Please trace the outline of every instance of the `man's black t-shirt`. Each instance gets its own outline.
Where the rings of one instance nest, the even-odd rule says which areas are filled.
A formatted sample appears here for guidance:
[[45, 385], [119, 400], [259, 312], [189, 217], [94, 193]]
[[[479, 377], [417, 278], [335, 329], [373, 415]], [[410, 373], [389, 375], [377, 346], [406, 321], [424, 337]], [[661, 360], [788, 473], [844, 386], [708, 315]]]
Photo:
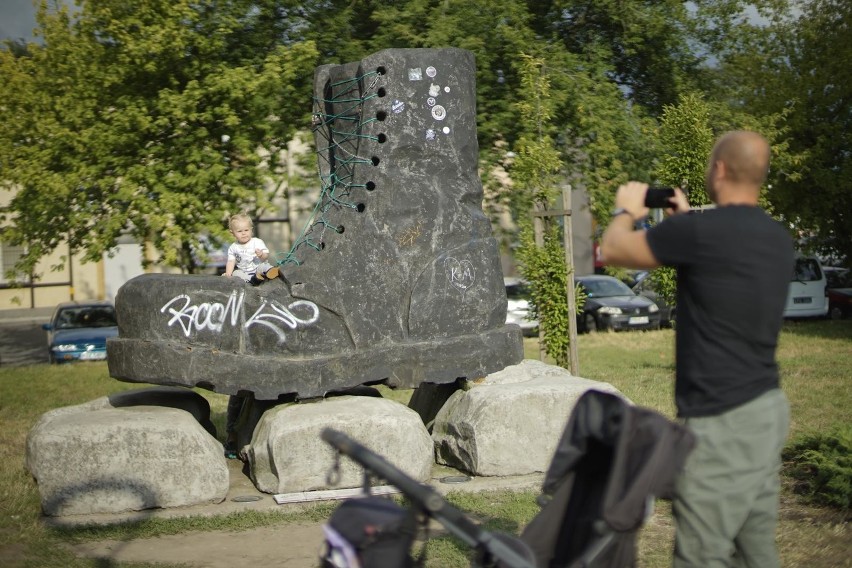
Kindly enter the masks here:
[[647, 240], [653, 253], [659, 263], [677, 268], [676, 382], [675, 397], [679, 416], [692, 417], [716, 415], [745, 403], [779, 385], [775, 353], [794, 260], [792, 239], [782, 226], [758, 207], [733, 205], [693, 214], [674, 215], [648, 231]]

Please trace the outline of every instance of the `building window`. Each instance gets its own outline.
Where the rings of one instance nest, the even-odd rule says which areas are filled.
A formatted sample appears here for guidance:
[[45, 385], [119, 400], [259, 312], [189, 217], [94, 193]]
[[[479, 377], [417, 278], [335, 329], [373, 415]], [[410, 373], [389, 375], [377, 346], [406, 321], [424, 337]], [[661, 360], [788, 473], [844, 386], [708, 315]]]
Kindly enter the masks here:
[[0, 279], [0, 285], [7, 285], [15, 283], [29, 283], [29, 276], [21, 273], [16, 273], [11, 280], [6, 276], [14, 269], [16, 264], [25, 253], [24, 247], [18, 246], [8, 245], [4, 243], [0, 243]]

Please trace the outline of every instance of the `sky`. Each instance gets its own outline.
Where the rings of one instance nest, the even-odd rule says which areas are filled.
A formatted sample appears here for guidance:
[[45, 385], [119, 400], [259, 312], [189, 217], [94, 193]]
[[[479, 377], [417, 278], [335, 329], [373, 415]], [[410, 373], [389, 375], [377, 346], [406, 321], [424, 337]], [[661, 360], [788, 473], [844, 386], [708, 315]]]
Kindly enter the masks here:
[[[36, 0], [0, 0], [0, 40], [7, 39], [17, 40], [22, 38], [31, 42], [34, 38], [32, 31], [36, 26], [35, 17], [36, 10], [35, 5]], [[63, 0], [69, 7], [73, 7], [73, 0]]]
[[35, 26], [35, 9], [32, 0], [0, 0], [0, 39], [11, 39], [15, 40], [22, 38], [29, 40], [33, 40], [32, 30]]

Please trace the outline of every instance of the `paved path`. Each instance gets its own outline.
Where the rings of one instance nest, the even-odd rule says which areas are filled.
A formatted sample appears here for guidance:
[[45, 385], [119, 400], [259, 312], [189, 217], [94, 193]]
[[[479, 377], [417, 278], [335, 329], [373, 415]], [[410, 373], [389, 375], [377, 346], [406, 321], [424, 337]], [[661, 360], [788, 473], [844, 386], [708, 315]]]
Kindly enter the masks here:
[[[293, 568], [316, 568], [323, 541], [322, 522], [309, 523], [290, 523], [277, 526], [256, 528], [244, 531], [221, 531], [191, 532], [153, 538], [134, 539], [132, 525], [126, 539], [86, 542], [70, 547], [75, 555], [93, 559], [108, 566], [116, 562], [139, 563], [149, 562], [177, 564], [201, 568], [231, 568], [235, 566], [271, 566]], [[50, 524], [69, 527], [79, 525], [122, 522], [152, 518], [196, 517], [226, 515], [241, 511], [271, 512], [298, 509], [304, 505], [277, 505], [271, 496], [258, 491], [242, 470], [243, 464], [237, 460], [228, 460], [231, 484], [225, 502], [169, 509], [159, 509], [112, 515], [86, 515], [45, 519]], [[500, 490], [536, 490], [542, 485], [543, 473], [511, 477], [475, 477], [465, 483], [442, 484], [441, 479], [449, 472], [448, 468], [437, 467], [429, 484], [442, 494], [452, 491], [476, 492]], [[433, 537], [447, 532], [439, 523], [432, 521], [429, 532]], [[246, 497], [257, 497], [256, 501], [242, 501]]]
[[42, 320], [36, 321], [0, 319], [0, 365], [7, 366], [25, 365], [39, 363], [46, 363], [48, 359], [46, 336], [46, 332], [41, 328], [41, 324], [47, 322], [47, 316]]
[[319, 564], [319, 552], [323, 542], [321, 524], [290, 524], [274, 527], [264, 527], [241, 532], [218, 531], [187, 533], [140, 540], [90, 542], [71, 547], [76, 555], [94, 559], [100, 565], [111, 566], [118, 562], [137, 563], [152, 563], [209, 568], [232, 568], [236, 566], [258, 566], [300, 568], [316, 568]]

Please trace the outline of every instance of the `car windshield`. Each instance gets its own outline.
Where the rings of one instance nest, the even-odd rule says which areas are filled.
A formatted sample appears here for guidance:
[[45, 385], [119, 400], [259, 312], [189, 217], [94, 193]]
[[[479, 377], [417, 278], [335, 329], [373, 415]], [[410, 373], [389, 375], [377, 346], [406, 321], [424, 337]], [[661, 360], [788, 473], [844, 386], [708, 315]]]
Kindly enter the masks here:
[[613, 279], [587, 280], [582, 280], [581, 283], [585, 289], [588, 297], [602, 297], [632, 295], [636, 295], [626, 284], [614, 278]]
[[791, 281], [806, 282], [818, 281], [822, 279], [822, 276], [819, 264], [815, 259], [805, 258], [796, 259], [796, 261]]
[[86, 328], [95, 327], [108, 327], [117, 325], [114, 308], [107, 306], [82, 306], [62, 309], [59, 313], [56, 320], [56, 329], [63, 329]]

